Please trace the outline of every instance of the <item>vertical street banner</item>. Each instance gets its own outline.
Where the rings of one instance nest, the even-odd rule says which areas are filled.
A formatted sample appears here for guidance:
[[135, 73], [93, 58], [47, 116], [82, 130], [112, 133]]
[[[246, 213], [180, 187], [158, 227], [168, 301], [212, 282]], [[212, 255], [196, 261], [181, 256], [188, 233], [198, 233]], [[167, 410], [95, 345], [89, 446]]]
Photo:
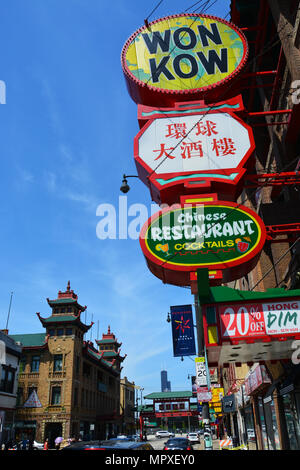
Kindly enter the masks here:
[[171, 314], [172, 329], [173, 349], [173, 353], [174, 357], [196, 355], [195, 340], [193, 321], [192, 305], [183, 305], [181, 306], [170, 306]]

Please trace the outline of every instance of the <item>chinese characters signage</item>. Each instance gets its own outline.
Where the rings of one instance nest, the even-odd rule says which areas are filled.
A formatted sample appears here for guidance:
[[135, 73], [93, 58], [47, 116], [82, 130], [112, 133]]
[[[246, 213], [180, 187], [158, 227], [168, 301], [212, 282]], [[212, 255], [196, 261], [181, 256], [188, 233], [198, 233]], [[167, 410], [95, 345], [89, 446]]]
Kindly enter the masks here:
[[172, 331], [173, 343], [173, 353], [174, 357], [196, 355], [195, 346], [195, 341], [193, 320], [192, 307], [191, 305], [184, 305], [182, 306], [170, 306], [171, 312]]
[[192, 107], [185, 103], [184, 107], [177, 104], [177, 109], [168, 109], [163, 113], [158, 108], [139, 107], [140, 123], [143, 127], [136, 137], [134, 143], [134, 153], [137, 170], [142, 181], [150, 187], [154, 201], [172, 203], [176, 202], [175, 191], [179, 194], [186, 194], [197, 191], [202, 192], [211, 187], [217, 191], [237, 196], [237, 186], [244, 174], [246, 167], [255, 147], [252, 131], [250, 127], [239, 119], [232, 111], [241, 111], [243, 107], [240, 96], [228, 102], [221, 103], [212, 107], [202, 107], [202, 112], [195, 113], [195, 104], [199, 105], [201, 111], [201, 103], [194, 103]]
[[216, 96], [216, 92], [223, 89], [228, 80], [240, 72], [246, 61], [248, 53], [248, 48], [246, 40], [242, 32], [237, 28], [223, 19], [199, 14], [181, 14], [162, 18], [151, 23], [149, 27], [143, 26], [130, 37], [123, 48], [121, 59], [124, 73], [130, 95], [136, 103], [152, 104], [156, 101], [162, 106], [168, 105], [178, 98], [186, 101], [199, 98], [205, 92], [207, 96]]

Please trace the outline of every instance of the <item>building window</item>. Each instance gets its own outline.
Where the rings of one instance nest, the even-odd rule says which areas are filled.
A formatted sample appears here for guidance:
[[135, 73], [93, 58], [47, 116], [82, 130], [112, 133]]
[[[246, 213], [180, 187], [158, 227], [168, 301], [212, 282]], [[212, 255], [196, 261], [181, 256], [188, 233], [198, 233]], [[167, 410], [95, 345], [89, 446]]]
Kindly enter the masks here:
[[78, 388], [75, 388], [74, 391], [74, 405], [75, 407], [78, 406]]
[[57, 354], [55, 355], [54, 356], [53, 370], [54, 372], [58, 372], [62, 371], [63, 359], [63, 358], [62, 354]]
[[73, 334], [73, 329], [71, 328], [66, 328], [65, 332], [65, 336], [66, 334], [68, 336]]
[[19, 365], [19, 374], [21, 374], [25, 371], [26, 363], [26, 357], [21, 357]]
[[77, 355], [75, 361], [75, 369], [77, 376], [80, 372], [80, 356]]
[[23, 404], [23, 389], [22, 387], [18, 387], [17, 392], [16, 406], [22, 406]]
[[61, 387], [59, 386], [54, 386], [52, 387], [51, 396], [51, 405], [60, 405], [61, 401]]
[[55, 329], [52, 328], [48, 330], [49, 337], [50, 336], [54, 336], [55, 334]]
[[71, 313], [72, 312], [72, 308], [70, 307], [68, 307], [67, 310], [68, 313]]
[[58, 328], [57, 331], [57, 336], [63, 336], [64, 334], [64, 329], [62, 328]]
[[10, 367], [3, 365], [2, 364], [1, 378], [0, 387], [0, 391], [6, 392], [9, 393], [13, 393], [14, 384], [15, 370]]
[[40, 356], [32, 356], [31, 363], [31, 372], [35, 372], [35, 373], [39, 372], [40, 360]]
[[85, 362], [83, 364], [83, 375], [89, 377], [91, 373], [91, 369], [90, 365]]

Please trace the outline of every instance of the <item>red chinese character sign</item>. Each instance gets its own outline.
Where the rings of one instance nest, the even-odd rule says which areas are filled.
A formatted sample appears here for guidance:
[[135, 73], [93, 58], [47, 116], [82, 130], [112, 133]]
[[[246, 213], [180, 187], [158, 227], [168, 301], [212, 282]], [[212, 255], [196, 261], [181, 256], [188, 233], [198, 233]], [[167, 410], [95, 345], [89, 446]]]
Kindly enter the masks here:
[[180, 195], [215, 191], [221, 200], [225, 195], [228, 200], [236, 199], [242, 188], [243, 177], [247, 167], [251, 162], [250, 158], [255, 148], [254, 140], [251, 128], [233, 113], [244, 109], [240, 96], [229, 101], [207, 107], [203, 102], [176, 104], [175, 108], [162, 109], [139, 106], [138, 113], [138, 119], [142, 127], [134, 142], [134, 155], [138, 173], [141, 180], [150, 187], [152, 199], [158, 203], [170, 203], [179, 202]]

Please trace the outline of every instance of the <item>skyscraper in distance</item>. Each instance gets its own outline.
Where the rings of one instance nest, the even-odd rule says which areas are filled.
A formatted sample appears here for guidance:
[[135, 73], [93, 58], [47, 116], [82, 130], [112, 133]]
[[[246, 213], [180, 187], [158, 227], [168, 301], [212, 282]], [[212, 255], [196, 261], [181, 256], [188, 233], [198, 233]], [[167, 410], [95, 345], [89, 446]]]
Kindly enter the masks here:
[[161, 373], [161, 390], [162, 392], [166, 392], [171, 391], [171, 383], [172, 382], [168, 381], [167, 372], [166, 370], [162, 370]]

